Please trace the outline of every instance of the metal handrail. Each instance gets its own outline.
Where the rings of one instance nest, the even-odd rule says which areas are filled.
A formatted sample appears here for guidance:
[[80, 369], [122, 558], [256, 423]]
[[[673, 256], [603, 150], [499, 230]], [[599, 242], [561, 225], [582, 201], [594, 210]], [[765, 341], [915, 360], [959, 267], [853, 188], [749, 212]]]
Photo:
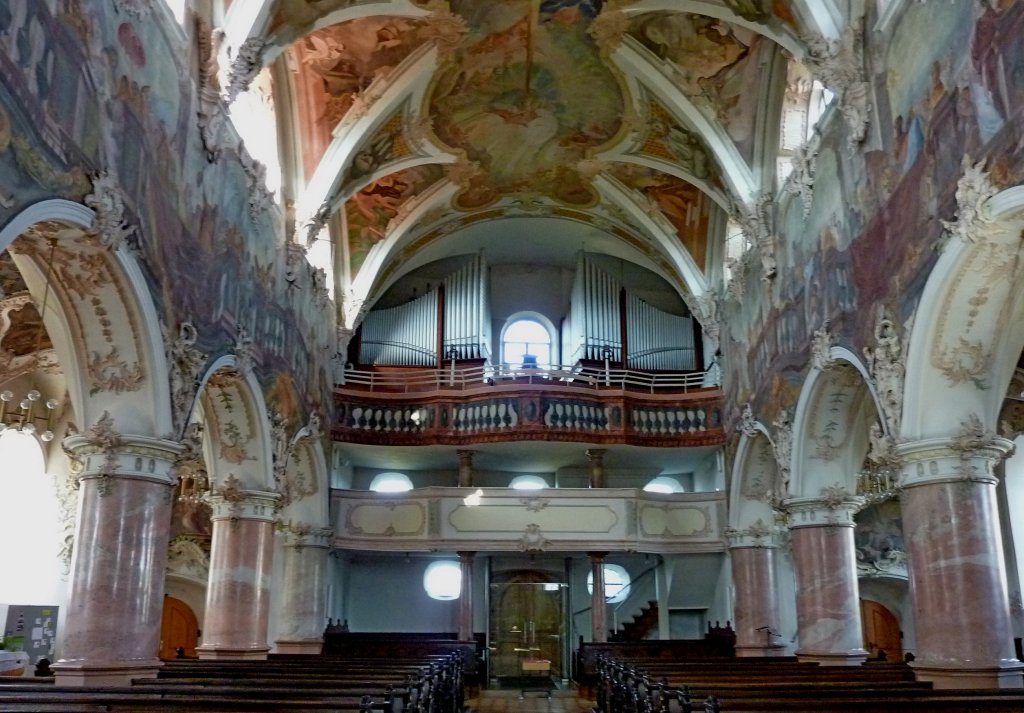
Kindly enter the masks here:
[[470, 367], [419, 368], [402, 371], [379, 372], [351, 369], [345, 370], [342, 386], [364, 387], [370, 391], [381, 390], [393, 391], [458, 390], [496, 384], [549, 384], [553, 382], [596, 390], [606, 388], [658, 390], [667, 389], [687, 391], [719, 384], [708, 382], [708, 372], [650, 372], [628, 369], [607, 369], [573, 366], [550, 366], [534, 368], [512, 368], [479, 365]]

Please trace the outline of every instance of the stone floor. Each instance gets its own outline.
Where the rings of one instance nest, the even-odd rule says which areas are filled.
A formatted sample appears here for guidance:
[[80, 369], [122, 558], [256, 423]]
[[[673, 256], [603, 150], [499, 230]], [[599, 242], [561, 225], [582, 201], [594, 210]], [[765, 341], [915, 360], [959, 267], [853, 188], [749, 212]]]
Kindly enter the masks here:
[[466, 702], [472, 713], [509, 713], [521, 711], [525, 713], [591, 713], [595, 702], [578, 697], [576, 690], [553, 690], [550, 697], [541, 692], [528, 692], [524, 694], [515, 690], [487, 690], [481, 691], [479, 697], [470, 699]]

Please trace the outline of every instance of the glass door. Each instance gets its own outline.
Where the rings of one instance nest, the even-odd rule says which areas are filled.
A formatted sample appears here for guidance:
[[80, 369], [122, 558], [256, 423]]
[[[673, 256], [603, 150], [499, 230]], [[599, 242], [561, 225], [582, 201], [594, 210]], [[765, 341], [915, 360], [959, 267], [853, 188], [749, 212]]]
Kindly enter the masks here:
[[489, 629], [491, 675], [498, 678], [519, 678], [539, 670], [538, 661], [549, 661], [549, 675], [557, 679], [568, 676], [563, 669], [562, 651], [565, 634], [564, 606], [567, 587], [561, 583], [535, 583], [509, 582], [491, 584], [490, 598]]

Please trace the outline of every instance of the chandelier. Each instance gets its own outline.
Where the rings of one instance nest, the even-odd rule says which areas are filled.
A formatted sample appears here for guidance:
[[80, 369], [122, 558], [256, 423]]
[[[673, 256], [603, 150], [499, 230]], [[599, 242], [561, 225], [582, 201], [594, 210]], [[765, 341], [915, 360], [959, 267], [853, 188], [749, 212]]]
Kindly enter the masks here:
[[33, 351], [30, 388], [20, 400], [10, 388], [0, 393], [0, 432], [10, 428], [34, 436], [39, 428], [38, 422], [43, 422], [43, 430], [37, 434], [42, 441], [48, 442], [54, 439], [53, 423], [59, 403], [57, 399], [51, 398], [40, 404], [43, 395], [36, 386], [40, 364], [40, 353], [45, 331], [44, 319], [50, 293], [52, 265], [56, 249], [56, 238], [48, 238], [50, 245], [44, 277], [45, 285], [42, 303], [39, 312], [39, 322]]
[[898, 498], [901, 490], [898, 484], [899, 468], [891, 464], [878, 464], [866, 462], [864, 468], [858, 473], [857, 482], [857, 495], [862, 497], [865, 507], [871, 505]]
[[204, 501], [205, 497], [209, 491], [209, 478], [204, 468], [189, 466], [180, 467], [178, 471], [177, 496], [177, 501], [189, 504], [197, 504]]

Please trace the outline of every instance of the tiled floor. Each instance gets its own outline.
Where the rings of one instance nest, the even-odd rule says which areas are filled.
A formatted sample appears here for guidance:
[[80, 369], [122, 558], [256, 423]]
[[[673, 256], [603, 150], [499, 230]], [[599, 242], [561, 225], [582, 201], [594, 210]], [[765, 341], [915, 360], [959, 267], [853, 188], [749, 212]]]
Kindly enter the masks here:
[[514, 690], [482, 690], [478, 698], [468, 699], [467, 704], [473, 713], [511, 713], [515, 712], [534, 713], [590, 713], [594, 706], [594, 702], [577, 697], [577, 690], [554, 690], [549, 698], [542, 692], [528, 692], [521, 696], [521, 692]]

